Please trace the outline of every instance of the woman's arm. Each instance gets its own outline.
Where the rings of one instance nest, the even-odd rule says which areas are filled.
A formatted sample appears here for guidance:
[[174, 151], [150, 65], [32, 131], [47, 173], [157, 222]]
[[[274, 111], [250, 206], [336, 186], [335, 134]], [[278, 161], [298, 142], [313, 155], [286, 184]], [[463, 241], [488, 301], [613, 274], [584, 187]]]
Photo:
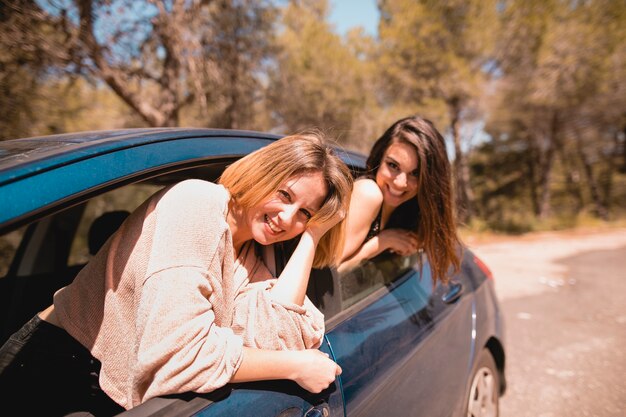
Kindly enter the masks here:
[[341, 264], [337, 267], [339, 272], [347, 271], [356, 267], [365, 260], [372, 258], [389, 249], [404, 256], [417, 251], [417, 238], [415, 233], [401, 229], [384, 229], [376, 236], [364, 242], [372, 223], [380, 211], [383, 200], [383, 196], [377, 184], [372, 179], [363, 179], [355, 183], [347, 219], [346, 240]]
[[418, 248], [417, 238], [415, 233], [402, 229], [386, 229], [381, 231], [378, 235], [373, 237], [362, 245], [354, 254], [339, 265], [338, 269], [339, 273], [351, 270], [359, 265], [363, 261], [374, 257], [386, 250], [391, 250], [395, 253], [405, 256], [417, 252]]
[[341, 368], [324, 353], [315, 349], [295, 351], [276, 351], [256, 349], [243, 347], [243, 361], [230, 382], [244, 382], [264, 380], [285, 379], [293, 380], [303, 388], [313, 393], [318, 393], [325, 389], [335, 380], [336, 376], [341, 374]]
[[296, 248], [284, 268], [275, 284], [270, 291], [274, 300], [280, 303], [292, 303], [301, 306], [303, 305], [310, 274], [317, 246], [322, 236], [335, 225], [344, 218], [345, 213], [337, 213], [333, 219], [321, 224], [311, 223], [302, 235]]
[[344, 245], [342, 256], [342, 262], [348, 259], [361, 249], [371, 225], [380, 211], [383, 200], [383, 196], [377, 184], [372, 179], [360, 179], [354, 183], [354, 187], [346, 220], [346, 238]]
[[342, 257], [342, 261], [337, 270], [341, 272], [352, 269], [357, 266], [364, 260], [371, 258], [382, 252], [385, 248], [381, 246], [377, 236], [364, 243], [372, 223], [380, 211], [383, 200], [383, 196], [377, 184], [372, 179], [362, 179], [355, 182], [348, 213], [346, 221], [346, 239], [344, 246]]
[[379, 235], [374, 237], [365, 242], [358, 248], [356, 252], [341, 262], [337, 269], [341, 273], [354, 269], [364, 261], [374, 257], [381, 253], [385, 248], [380, 243]]

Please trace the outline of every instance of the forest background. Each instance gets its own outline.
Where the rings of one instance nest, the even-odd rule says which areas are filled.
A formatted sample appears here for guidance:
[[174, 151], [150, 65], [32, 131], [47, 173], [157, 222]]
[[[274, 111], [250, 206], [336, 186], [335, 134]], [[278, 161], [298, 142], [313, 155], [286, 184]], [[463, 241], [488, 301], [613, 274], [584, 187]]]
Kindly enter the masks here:
[[374, 142], [394, 120], [416, 113], [431, 119], [445, 135], [454, 169], [455, 188], [460, 224], [468, 230], [515, 233], [589, 225], [608, 225], [626, 222], [626, 3], [620, 0], [378, 0], [380, 18], [375, 36], [358, 27], [341, 35], [330, 22], [328, 0], [0, 0], [0, 140], [86, 130], [174, 126], [227, 128], [289, 133], [315, 126], [327, 132], [344, 147], [367, 153]]

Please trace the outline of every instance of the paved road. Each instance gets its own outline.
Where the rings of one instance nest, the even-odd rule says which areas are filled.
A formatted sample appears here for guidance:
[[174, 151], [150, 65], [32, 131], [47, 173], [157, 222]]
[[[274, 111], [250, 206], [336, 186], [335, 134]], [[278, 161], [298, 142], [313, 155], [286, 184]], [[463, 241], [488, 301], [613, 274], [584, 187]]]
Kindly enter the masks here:
[[600, 232], [565, 234], [547, 234], [493, 243], [470, 245], [479, 256], [491, 266], [495, 276], [496, 287], [506, 319], [507, 369], [508, 389], [501, 401], [501, 417], [554, 417], [569, 416], [626, 417], [626, 229]]

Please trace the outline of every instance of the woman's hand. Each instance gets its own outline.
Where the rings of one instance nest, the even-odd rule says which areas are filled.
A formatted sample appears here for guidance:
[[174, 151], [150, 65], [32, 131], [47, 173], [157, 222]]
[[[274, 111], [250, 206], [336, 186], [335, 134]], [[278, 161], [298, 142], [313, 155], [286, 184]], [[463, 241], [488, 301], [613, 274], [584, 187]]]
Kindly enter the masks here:
[[332, 218], [324, 222], [309, 222], [295, 249], [274, 285], [270, 290], [274, 300], [280, 303], [293, 303], [301, 306], [303, 305], [317, 246], [322, 236], [346, 216], [344, 212], [340, 212], [335, 214]]
[[299, 365], [292, 378], [290, 378], [303, 388], [312, 393], [319, 393], [330, 386], [335, 380], [336, 376], [340, 375], [342, 371], [340, 366], [330, 359], [328, 355], [316, 349], [309, 349], [300, 351], [293, 351], [290, 353], [298, 355], [297, 361]]
[[307, 226], [305, 233], [309, 233], [317, 244], [323, 235], [345, 218], [346, 213], [343, 211], [339, 211], [332, 216], [329, 220], [322, 223], [318, 222], [310, 222]]
[[385, 250], [389, 250], [399, 255], [406, 256], [416, 253], [418, 250], [418, 242], [417, 235], [413, 232], [402, 229], [385, 229], [378, 234], [380, 244]]

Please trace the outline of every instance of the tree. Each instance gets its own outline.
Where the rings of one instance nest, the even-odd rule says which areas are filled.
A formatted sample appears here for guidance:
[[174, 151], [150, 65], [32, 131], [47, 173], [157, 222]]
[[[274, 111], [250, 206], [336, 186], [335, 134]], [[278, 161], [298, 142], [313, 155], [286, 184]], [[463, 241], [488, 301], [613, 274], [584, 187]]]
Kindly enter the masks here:
[[[24, 11], [37, 23], [32, 27], [46, 26], [53, 39], [62, 39], [62, 42], [44, 42], [48, 47], [43, 55], [58, 58], [55, 64], [56, 71], [85, 77], [95, 83], [104, 83], [149, 126], [174, 126], [180, 123], [181, 111], [195, 105], [200, 107], [198, 119], [219, 123], [221, 127], [243, 126], [243, 120], [252, 113], [252, 101], [243, 98], [258, 96], [259, 76], [258, 72], [270, 51], [271, 34], [275, 8], [271, 1], [233, 0], [152, 0], [142, 1], [120, 0], [76, 0], [64, 2], [41, 1], [39, 6]], [[20, 28], [21, 35], [33, 36], [31, 28], [24, 26]]]
[[381, 21], [379, 26], [381, 54], [380, 62], [388, 87], [388, 97], [421, 106], [428, 100], [439, 100], [445, 104], [448, 114], [449, 131], [453, 139], [455, 152], [454, 159], [459, 220], [463, 223], [471, 220], [473, 200], [472, 191], [469, 185], [469, 172], [461, 136], [461, 124], [476, 117], [476, 104], [482, 94], [493, 54], [493, 46], [498, 24], [496, 2], [475, 0], [470, 1], [452, 0], [445, 1], [425, 0], [380, 0]]
[[214, 81], [204, 84], [202, 102], [204, 113], [209, 115], [209, 125], [218, 127], [248, 129], [269, 127], [263, 120], [266, 110], [258, 107], [264, 103], [265, 95], [267, 66], [273, 61], [276, 51], [275, 26], [279, 11], [269, 1], [247, 0], [219, 0], [211, 10], [212, 16], [208, 21], [199, 21], [200, 25], [196, 30], [207, 30], [208, 24], [210, 37], [205, 42], [203, 48], [205, 63], [208, 58], [214, 67]]
[[[554, 0], [550, 1], [507, 1], [503, 10], [504, 28], [498, 64], [504, 75], [499, 82], [499, 101], [487, 129], [494, 131], [503, 130], [496, 125], [502, 123], [517, 131], [515, 137], [521, 139], [529, 156], [529, 176], [533, 184], [532, 196], [535, 213], [540, 220], [548, 219], [552, 213], [555, 167], [558, 162], [566, 181], [569, 195], [576, 197], [578, 208], [583, 207], [586, 194], [592, 201], [596, 214], [603, 218], [608, 216], [607, 198], [602, 196], [598, 181], [599, 164], [591, 161], [600, 161], [606, 145], [601, 141], [607, 126], [598, 117], [598, 104], [615, 95], [606, 86], [615, 71], [623, 73], [613, 63], [617, 62], [623, 39], [624, 8], [611, 2], [595, 1], [575, 3], [567, 1]], [[587, 184], [587, 190], [584, 194], [579, 184]], [[603, 104], [602, 113], [608, 107]]]
[[[367, 91], [364, 87], [366, 63], [335, 33], [327, 22], [328, 8], [328, 1], [299, 0], [289, 2], [283, 12], [282, 23], [279, 29], [278, 42], [280, 49], [275, 67], [270, 73], [269, 94], [269, 106], [272, 110], [276, 123], [283, 129], [291, 132], [306, 128], [317, 127], [333, 131], [340, 136], [350, 130], [355, 114], [362, 109], [367, 99]], [[353, 38], [361, 38], [357, 33], [352, 33]], [[359, 40], [353, 39], [353, 44], [357, 44]]]
[[63, 62], [64, 56], [53, 52], [64, 40], [55, 30], [59, 22], [54, 20], [45, 22], [39, 18], [41, 11], [33, 0], [19, 0], [17, 1], [0, 1], [0, 106], [3, 110], [0, 114], [0, 139], [9, 139], [19, 137], [30, 136], [36, 133], [33, 127], [44, 117], [37, 111], [36, 102], [46, 97], [42, 87], [46, 79], [51, 78], [49, 67]]

